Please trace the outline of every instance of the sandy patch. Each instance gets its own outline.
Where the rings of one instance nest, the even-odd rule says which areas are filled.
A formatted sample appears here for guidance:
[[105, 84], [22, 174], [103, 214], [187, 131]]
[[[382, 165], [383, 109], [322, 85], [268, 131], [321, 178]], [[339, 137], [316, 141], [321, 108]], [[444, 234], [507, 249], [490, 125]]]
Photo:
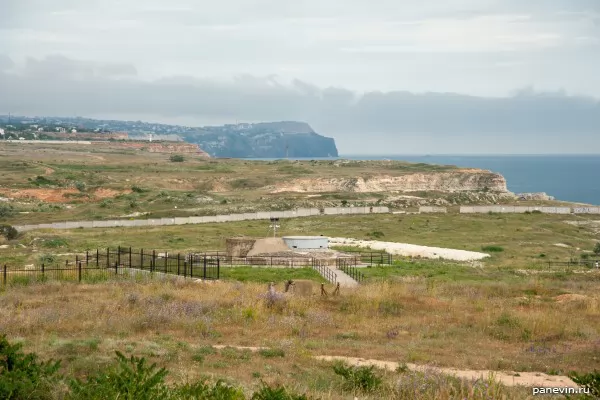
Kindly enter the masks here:
[[[452, 368], [443, 368], [412, 364], [404, 364], [410, 371], [427, 372], [435, 372], [460, 378], [469, 380], [486, 379], [491, 375], [497, 381], [507, 386], [544, 387], [572, 387], [577, 388], [579, 386], [566, 376], [557, 376], [534, 372], [505, 372], [486, 370], [463, 370]], [[386, 369], [392, 371], [396, 371], [401, 364], [397, 362], [338, 356], [331, 356], [324, 355], [312, 357], [317, 360], [330, 362], [335, 361], [343, 361], [355, 366], [374, 366], [381, 369]], [[222, 349], [230, 347], [240, 350], [248, 350], [253, 352], [257, 352], [269, 348], [265, 347], [239, 346], [213, 345], [212, 347], [218, 349]]]
[[368, 241], [349, 238], [329, 238], [330, 245], [335, 246], [351, 246], [363, 248], [370, 248], [376, 250], [384, 250], [390, 254], [413, 257], [420, 257], [434, 259], [445, 259], [459, 261], [468, 261], [479, 260], [490, 257], [488, 254], [461, 250], [442, 248], [423, 246], [410, 244], [378, 241]]
[[[462, 370], [451, 368], [441, 368], [411, 364], [405, 364], [409, 370], [424, 372], [430, 371], [450, 375], [469, 380], [486, 379], [492, 374], [495, 380], [507, 386], [546, 387], [579, 387], [572, 380], [565, 376], [553, 376], [542, 373], [530, 372], [522, 372], [516, 373], [485, 370]], [[338, 360], [348, 362], [349, 364], [361, 366], [374, 366], [378, 368], [395, 371], [398, 367], [400, 363], [395, 362], [375, 360], [368, 360], [359, 358], [330, 356], [315, 356], [314, 358], [324, 361], [334, 361]]]
[[578, 301], [584, 301], [590, 299], [588, 296], [576, 294], [564, 294], [555, 297], [555, 300], [560, 303]]

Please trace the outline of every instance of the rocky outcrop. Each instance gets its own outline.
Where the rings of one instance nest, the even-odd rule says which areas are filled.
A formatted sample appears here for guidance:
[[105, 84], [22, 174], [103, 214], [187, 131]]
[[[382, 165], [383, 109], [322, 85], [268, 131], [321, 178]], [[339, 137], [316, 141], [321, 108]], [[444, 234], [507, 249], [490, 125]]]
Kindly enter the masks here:
[[412, 173], [396, 176], [386, 175], [374, 177], [362, 177], [300, 178], [276, 184], [267, 188], [270, 193], [294, 192], [301, 193], [340, 192], [407, 192], [430, 191], [450, 193], [458, 192], [479, 191], [489, 192], [508, 193], [506, 181], [502, 175], [482, 170], [460, 170], [441, 172]]
[[556, 199], [552, 196], [549, 196], [547, 193], [543, 192], [540, 192], [536, 193], [520, 193], [516, 195], [519, 200], [524, 200], [543, 201], [551, 201]]

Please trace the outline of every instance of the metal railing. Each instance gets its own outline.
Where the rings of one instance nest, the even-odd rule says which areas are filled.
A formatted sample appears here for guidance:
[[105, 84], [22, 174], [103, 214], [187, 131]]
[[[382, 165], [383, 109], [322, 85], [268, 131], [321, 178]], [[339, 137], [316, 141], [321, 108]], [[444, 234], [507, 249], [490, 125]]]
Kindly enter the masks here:
[[366, 278], [358, 269], [358, 268], [348, 265], [340, 265], [339, 268], [341, 270], [359, 283], [363, 282]]
[[314, 260], [312, 266], [313, 269], [315, 270], [329, 282], [333, 284], [336, 284], [337, 280], [337, 274], [332, 270], [326, 266], [318, 262], [318, 260]]

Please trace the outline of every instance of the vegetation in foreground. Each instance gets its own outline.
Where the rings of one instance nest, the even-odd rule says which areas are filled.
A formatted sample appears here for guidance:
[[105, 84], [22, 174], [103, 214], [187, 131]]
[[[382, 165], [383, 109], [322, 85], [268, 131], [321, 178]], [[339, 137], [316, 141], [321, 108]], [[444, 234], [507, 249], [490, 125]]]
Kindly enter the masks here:
[[[249, 397], [265, 384], [274, 392], [280, 385], [294, 393], [315, 398], [343, 398], [360, 389], [362, 398], [410, 398], [411, 388], [422, 385], [428, 388], [422, 398], [453, 398], [464, 390], [466, 398], [527, 398], [530, 390], [468, 383], [441, 376], [411, 374], [399, 376], [376, 371], [356, 370], [316, 363], [311, 355], [337, 355], [469, 369], [564, 374], [574, 371], [584, 375], [599, 367], [600, 301], [597, 296], [598, 275], [559, 275], [522, 276], [515, 280], [500, 276], [495, 280], [446, 280], [406, 275], [393, 282], [376, 282], [364, 285], [355, 291], [343, 290], [340, 296], [320, 297], [279, 296], [267, 299], [265, 284], [222, 282], [202, 285], [194, 282], [108, 282], [92, 284], [50, 282], [4, 288], [0, 293], [0, 330], [44, 360], [62, 360], [59, 373], [84, 383], [113, 364], [115, 351], [136, 355], [171, 372], [163, 377], [169, 387], [201, 382], [212, 385], [220, 379], [244, 390]], [[212, 345], [235, 346], [258, 346], [272, 349], [255, 353], [230, 347], [217, 350]], [[494, 390], [486, 395], [475, 395], [484, 389]], [[281, 280], [276, 289], [283, 291]]]

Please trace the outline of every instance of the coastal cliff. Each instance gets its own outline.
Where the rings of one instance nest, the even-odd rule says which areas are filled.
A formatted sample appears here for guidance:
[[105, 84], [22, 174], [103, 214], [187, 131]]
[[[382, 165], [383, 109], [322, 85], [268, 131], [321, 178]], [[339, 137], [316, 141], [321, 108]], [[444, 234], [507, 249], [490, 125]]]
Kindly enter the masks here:
[[409, 173], [396, 176], [387, 175], [373, 176], [314, 178], [298, 178], [272, 185], [265, 189], [272, 193], [294, 192], [300, 193], [351, 192], [363, 193], [390, 192], [415, 192], [426, 191], [450, 193], [478, 191], [501, 193], [509, 194], [505, 179], [502, 175], [488, 171], [471, 169], [457, 169], [453, 171], [437, 172]]
[[317, 134], [308, 124], [301, 122], [285, 121], [283, 122], [227, 125], [212, 127], [204, 127], [192, 132], [182, 135], [187, 142], [197, 144], [205, 151], [214, 157], [239, 158], [280, 158], [291, 157], [295, 158], [314, 157], [338, 157], [338, 152], [334, 139]]

